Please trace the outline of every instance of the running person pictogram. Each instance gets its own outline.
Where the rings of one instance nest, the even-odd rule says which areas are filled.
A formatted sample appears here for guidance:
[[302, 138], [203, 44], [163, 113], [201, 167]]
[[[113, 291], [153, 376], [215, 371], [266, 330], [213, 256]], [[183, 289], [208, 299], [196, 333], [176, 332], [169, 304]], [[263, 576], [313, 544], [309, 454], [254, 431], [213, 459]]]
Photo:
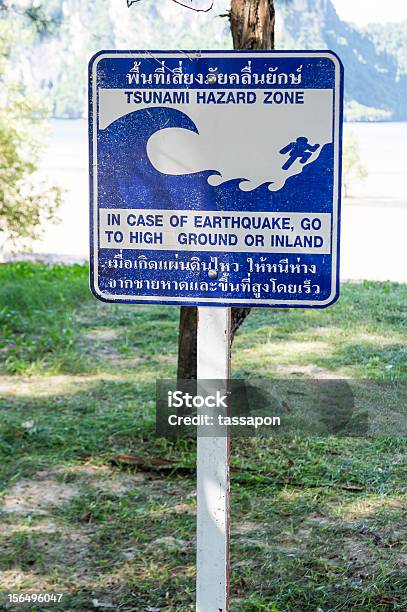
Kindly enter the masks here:
[[305, 164], [311, 156], [320, 146], [319, 144], [311, 145], [306, 137], [298, 137], [295, 142], [291, 142], [282, 149], [280, 151], [281, 154], [289, 153], [289, 157], [285, 163], [282, 167], [283, 170], [288, 170], [294, 163], [298, 158], [301, 164]]

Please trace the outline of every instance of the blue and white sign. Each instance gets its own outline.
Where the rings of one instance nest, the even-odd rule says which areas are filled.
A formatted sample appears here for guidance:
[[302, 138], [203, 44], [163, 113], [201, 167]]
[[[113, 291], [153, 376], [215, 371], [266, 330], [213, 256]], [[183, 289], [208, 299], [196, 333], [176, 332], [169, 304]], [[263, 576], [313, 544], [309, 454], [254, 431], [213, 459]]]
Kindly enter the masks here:
[[337, 300], [339, 289], [340, 168], [343, 92], [343, 67], [333, 52], [227, 52], [101, 51], [90, 62], [91, 282], [93, 293], [103, 301], [192, 305], [299, 307], [325, 307]]

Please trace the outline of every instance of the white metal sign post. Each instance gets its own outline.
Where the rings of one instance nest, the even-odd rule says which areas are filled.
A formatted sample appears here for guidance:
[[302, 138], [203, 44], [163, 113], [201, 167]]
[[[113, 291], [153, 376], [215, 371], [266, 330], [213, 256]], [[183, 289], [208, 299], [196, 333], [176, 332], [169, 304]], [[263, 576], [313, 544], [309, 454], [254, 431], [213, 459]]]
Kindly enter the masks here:
[[[197, 582], [196, 605], [197, 612], [227, 612], [229, 608], [229, 531], [230, 519], [229, 496], [230, 481], [229, 472], [229, 450], [230, 442], [227, 430], [221, 437], [201, 437], [198, 430], [197, 449]], [[231, 308], [199, 307], [198, 312], [197, 377], [202, 380], [218, 379], [227, 380], [230, 376], [231, 314]]]

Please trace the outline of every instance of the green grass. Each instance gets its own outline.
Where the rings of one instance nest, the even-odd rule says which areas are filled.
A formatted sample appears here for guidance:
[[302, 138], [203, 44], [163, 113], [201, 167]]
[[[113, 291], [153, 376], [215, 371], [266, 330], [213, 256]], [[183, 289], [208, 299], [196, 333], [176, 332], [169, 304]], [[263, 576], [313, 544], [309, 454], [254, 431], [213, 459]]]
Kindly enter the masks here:
[[[154, 436], [155, 378], [173, 378], [176, 370], [178, 309], [173, 307], [109, 305], [97, 302], [89, 293], [86, 266], [48, 267], [24, 263], [0, 266], [0, 491], [4, 498], [0, 534], [0, 592], [5, 593], [27, 589], [64, 591], [64, 610], [94, 610], [93, 599], [138, 612], [152, 607], [179, 612], [193, 609], [195, 548], [194, 441], [171, 442]], [[231, 583], [233, 612], [278, 611], [403, 610], [407, 609], [406, 442], [395, 437], [355, 438], [306, 438], [298, 436], [263, 440], [232, 440], [232, 550]], [[324, 311], [254, 309], [234, 341], [233, 376], [314, 378], [327, 375], [385, 381], [407, 381], [406, 322], [407, 287], [392, 283], [345, 284], [339, 303]], [[119, 453], [163, 458], [172, 461], [171, 471], [112, 466], [111, 458]]]

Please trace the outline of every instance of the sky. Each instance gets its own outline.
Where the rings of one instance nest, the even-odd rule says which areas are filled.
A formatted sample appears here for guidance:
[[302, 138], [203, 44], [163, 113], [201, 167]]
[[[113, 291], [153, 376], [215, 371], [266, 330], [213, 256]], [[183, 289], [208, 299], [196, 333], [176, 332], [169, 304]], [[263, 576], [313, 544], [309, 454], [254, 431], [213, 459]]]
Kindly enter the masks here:
[[407, 0], [332, 0], [339, 17], [344, 20], [349, 21], [361, 26], [375, 22], [399, 21], [407, 18]]

